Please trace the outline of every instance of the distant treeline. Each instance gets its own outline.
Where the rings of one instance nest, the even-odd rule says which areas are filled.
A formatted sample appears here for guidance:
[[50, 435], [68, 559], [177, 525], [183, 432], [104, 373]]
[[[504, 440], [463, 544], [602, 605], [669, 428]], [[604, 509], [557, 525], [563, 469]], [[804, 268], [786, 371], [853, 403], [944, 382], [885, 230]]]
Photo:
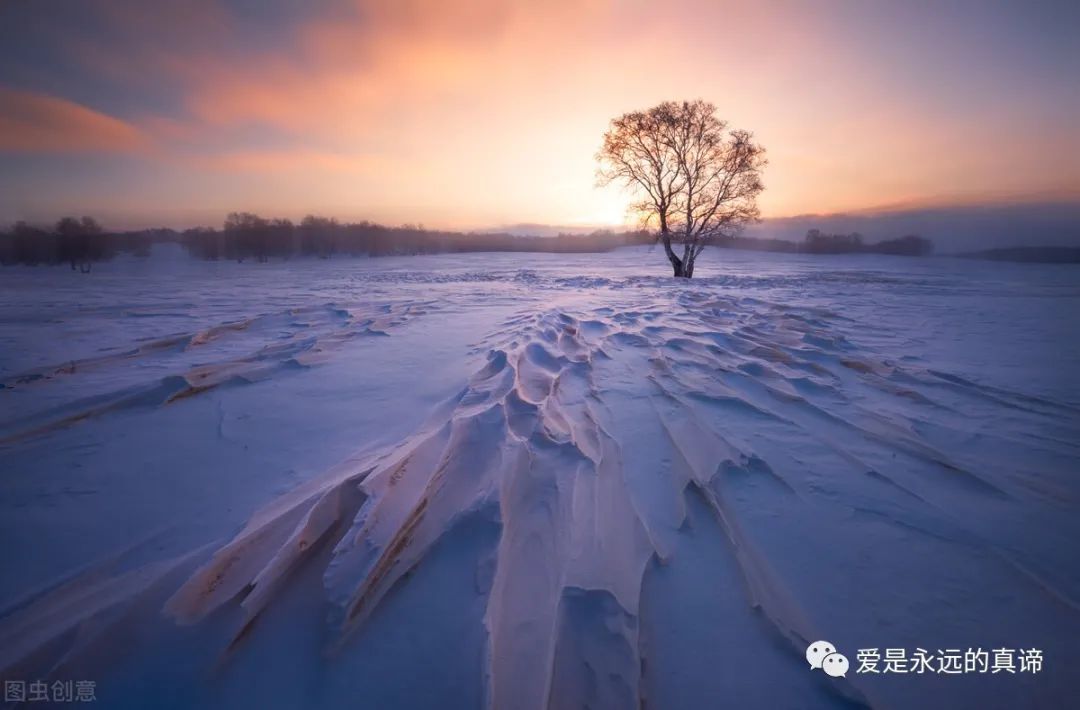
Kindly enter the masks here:
[[998, 261], [1004, 261], [1026, 263], [1043, 263], [1080, 264], [1080, 248], [1074, 247], [1034, 246], [1030, 247], [1016, 247], [992, 249], [974, 252], [970, 252], [956, 255], [960, 257]]
[[525, 237], [504, 233], [471, 233], [429, 230], [419, 226], [388, 227], [367, 221], [343, 224], [332, 218], [309, 215], [296, 224], [287, 219], [267, 219], [251, 213], [230, 213], [221, 230], [205, 228], [189, 229], [182, 233], [181, 242], [191, 255], [205, 259], [225, 259], [266, 261], [273, 258], [306, 257], [330, 258], [337, 255], [362, 256], [406, 255], [467, 252], [601, 252], [628, 245], [650, 243], [654, 238], [646, 231], [624, 232], [600, 231], [582, 235], [561, 234], [555, 237]]
[[721, 245], [726, 247], [762, 251], [819, 254], [844, 254], [859, 253], [882, 254], [905, 256], [925, 256], [933, 253], [933, 244], [930, 240], [917, 235], [907, 235], [899, 238], [870, 243], [866, 243], [862, 235], [856, 232], [847, 234], [828, 234], [816, 229], [812, 229], [807, 232], [803, 243], [786, 240], [737, 237], [725, 240]]
[[70, 264], [72, 269], [89, 272], [93, 263], [108, 260], [123, 252], [147, 257], [154, 243], [179, 242], [188, 253], [196, 258], [264, 261], [294, 257], [379, 256], [481, 251], [575, 253], [603, 252], [627, 245], [651, 243], [655, 237], [645, 230], [618, 232], [602, 230], [587, 234], [563, 234], [553, 237], [518, 236], [507, 233], [470, 233], [430, 230], [417, 226], [390, 227], [370, 222], [340, 223], [336, 219], [309, 215], [296, 224], [287, 219], [267, 219], [251, 213], [229, 213], [221, 229], [202, 227], [178, 232], [165, 228], [127, 232], [108, 232], [92, 217], [65, 217], [52, 227], [41, 227], [19, 222], [0, 234], [0, 264], [47, 265]]
[[[389, 227], [370, 222], [340, 223], [336, 219], [309, 215], [296, 224], [287, 219], [270, 219], [246, 212], [229, 213], [221, 229], [197, 228], [180, 232], [164, 229], [109, 233], [93, 217], [64, 217], [49, 229], [18, 222], [7, 232], [0, 232], [0, 263], [35, 265], [69, 264], [72, 269], [88, 273], [95, 262], [111, 259], [121, 251], [145, 257], [155, 242], [178, 241], [191, 256], [208, 260], [264, 261], [297, 257], [376, 256], [471, 252], [522, 252], [585, 253], [604, 252], [623, 246], [655, 243], [655, 234], [645, 230], [618, 232], [600, 230], [589, 234], [561, 234], [554, 237], [518, 236], [507, 233], [468, 233], [425, 229], [420, 226]], [[869, 244], [858, 234], [827, 234], [811, 229], [801, 243], [783, 240], [737, 237], [718, 241], [717, 247], [813, 254], [869, 253], [919, 256], [930, 254], [933, 246], [929, 240], [913, 235]]]
[[85, 273], [90, 271], [93, 263], [108, 260], [120, 252], [129, 252], [143, 256], [148, 255], [157, 231], [118, 233], [107, 232], [93, 217], [64, 217], [50, 228], [33, 226], [19, 221], [6, 232], [0, 232], [0, 264], [48, 265], [69, 264], [72, 270], [79, 270]]

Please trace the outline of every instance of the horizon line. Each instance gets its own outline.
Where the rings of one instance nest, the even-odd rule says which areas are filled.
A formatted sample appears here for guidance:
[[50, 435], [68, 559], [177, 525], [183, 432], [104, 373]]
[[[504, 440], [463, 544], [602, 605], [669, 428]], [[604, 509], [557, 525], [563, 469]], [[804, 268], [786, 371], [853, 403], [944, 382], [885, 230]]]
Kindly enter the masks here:
[[[973, 194], [963, 193], [905, 200], [871, 206], [821, 212], [804, 212], [792, 214], [763, 216], [758, 224], [788, 220], [857, 217], [883, 217], [911, 212], [959, 209], [999, 208], [1044, 205], [1080, 205], [1080, 188], [1027, 193], [1003, 192]], [[341, 218], [319, 210], [304, 210], [298, 221], [307, 215], [341, 220], [342, 224], [354, 224], [367, 222], [391, 228], [414, 227], [430, 231], [444, 231], [466, 233], [486, 233], [511, 232], [524, 227], [533, 227], [543, 230], [612, 230], [637, 231], [644, 228], [630, 221], [618, 222], [555, 221], [549, 222], [528, 219], [491, 225], [456, 225], [444, 223], [426, 224], [422, 221], [393, 223], [367, 217]], [[200, 221], [170, 220], [151, 222], [116, 215], [109, 217], [109, 211], [79, 210], [60, 210], [54, 217], [48, 219], [19, 217], [0, 220], [0, 225], [7, 228], [21, 221], [36, 226], [47, 226], [67, 216], [91, 216], [105, 223], [111, 220], [128, 224], [115, 230], [119, 232], [133, 232], [166, 229], [177, 231], [207, 227], [216, 229], [221, 226]], [[263, 216], [259, 210], [243, 209], [231, 209], [223, 212], [218, 222], [223, 222], [227, 214], [247, 212]], [[294, 219], [290, 216], [271, 215], [269, 219]]]

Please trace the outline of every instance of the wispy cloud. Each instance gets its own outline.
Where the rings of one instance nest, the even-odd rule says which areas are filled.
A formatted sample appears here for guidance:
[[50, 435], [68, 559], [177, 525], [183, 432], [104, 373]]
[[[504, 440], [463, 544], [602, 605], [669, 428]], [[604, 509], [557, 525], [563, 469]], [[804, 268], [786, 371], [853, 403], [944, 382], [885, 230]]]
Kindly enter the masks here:
[[119, 119], [65, 99], [29, 92], [0, 88], [0, 151], [24, 153], [121, 153], [125, 154], [146, 152], [151, 145], [149, 140], [136, 126]]
[[[669, 98], [712, 99], [735, 127], [753, 129], [771, 156], [762, 203], [766, 215], [844, 210], [955, 193], [1039, 192], [1080, 187], [1080, 139], [1071, 123], [1080, 102], [1069, 72], [1077, 53], [1033, 16], [861, 5], [856, 7], [676, 0], [665, 2], [471, 0], [454, 4], [433, 0], [234, 3], [227, 0], [145, 3], [128, 0], [95, 0], [80, 7], [87, 20], [58, 29], [43, 21], [36, 41], [67, 61], [33, 71], [50, 90], [5, 93], [0, 149], [25, 153], [91, 152], [149, 156], [147, 172], [161, 178], [163, 163], [178, 166], [170, 187], [197, 206], [203, 177], [270, 210], [287, 199], [316, 207], [331, 194], [335, 205], [355, 204], [353, 217], [375, 212], [432, 223], [450, 213], [471, 224], [521, 221], [608, 221], [621, 213], [626, 196], [594, 189], [592, 156], [611, 116]], [[1011, 42], [1028, 47], [1004, 60], [991, 49]], [[31, 104], [50, 120], [27, 119]], [[34, 89], [28, 73], [17, 85]]]

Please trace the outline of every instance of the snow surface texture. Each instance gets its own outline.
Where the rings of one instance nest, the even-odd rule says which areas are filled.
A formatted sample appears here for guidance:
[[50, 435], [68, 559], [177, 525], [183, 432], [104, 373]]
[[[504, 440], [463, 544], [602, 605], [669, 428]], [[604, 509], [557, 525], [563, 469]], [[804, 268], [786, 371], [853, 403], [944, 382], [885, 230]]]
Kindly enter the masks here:
[[[1066, 706], [1080, 689], [1080, 558], [1080, 383], [1075, 314], [1080, 312], [1080, 275], [1067, 268], [877, 257], [807, 257], [714, 251], [690, 284], [664, 278], [661, 254], [630, 248], [610, 255], [473, 255], [261, 264], [208, 264], [161, 257], [103, 265], [88, 277], [58, 269], [7, 269], [1, 274], [0, 541], [6, 555], [0, 587], [0, 673], [4, 678], [95, 679], [106, 707], [307, 707], [574, 708]], [[1039, 648], [1046, 659], [1039, 674], [857, 675], [856, 648], [905, 649]], [[846, 680], [808, 670], [802, 652], [816, 639], [828, 639], [852, 660]]]

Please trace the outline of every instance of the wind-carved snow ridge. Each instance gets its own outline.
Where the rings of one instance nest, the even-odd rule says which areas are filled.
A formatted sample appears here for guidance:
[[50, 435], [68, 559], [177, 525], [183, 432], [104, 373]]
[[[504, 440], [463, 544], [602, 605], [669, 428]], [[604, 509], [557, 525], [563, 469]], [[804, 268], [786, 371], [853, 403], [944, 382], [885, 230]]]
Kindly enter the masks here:
[[[821, 634], [794, 586], [782, 577], [746, 522], [746, 485], [768, 490], [770, 498], [798, 505], [814, 492], [814, 482], [790, 480], [750, 445], [747, 433], [758, 419], [814, 437], [878, 493], [881, 514], [911, 526], [929, 515], [941, 534], [967, 545], [992, 548], [992, 544], [966, 531], [923, 493], [920, 480], [892, 478], [862, 457], [881, 448], [935, 472], [934, 489], [953, 488], [967, 496], [1009, 499], [1009, 487], [953, 459], [918, 434], [911, 421], [863, 408], [846, 394], [855, 384], [934, 409], [948, 406], [932, 398], [935, 387], [970, 388], [969, 396], [993, 396], [1051, 413], [1061, 405], [1029, 401], [861, 356], [829, 328], [829, 314], [685, 294], [683, 311], [672, 314], [660, 303], [623, 311], [603, 308], [576, 316], [557, 309], [511, 319], [489, 345], [484, 364], [464, 389], [409, 440], [296, 493], [259, 516], [173, 597], [168, 608], [182, 620], [196, 619], [238, 595], [250, 621], [263, 609], [290, 568], [324, 535], [337, 540], [323, 583], [334, 608], [335, 647], [349, 642], [350, 635], [456, 523], [471, 515], [487, 516], [502, 526], [486, 609], [488, 705], [493, 708], [632, 707], [642, 701], [640, 628], [642, 582], [651, 559], [666, 562], [678, 555], [678, 534], [685, 521], [685, 492], [693, 487], [710, 506], [739, 564], [748, 606], [760, 610], [794, 650]], [[891, 502], [895, 490], [914, 507], [908, 517]], [[853, 698], [864, 697], [852, 682], [841, 690]]]
[[[599, 605], [615, 621], [607, 626], [604, 644], [579, 662], [606, 670], [591, 701], [610, 706], [638, 695], [637, 623], [641, 577], [654, 548], [627, 492], [618, 444], [603, 428], [604, 413], [592, 377], [592, 359], [601, 355], [598, 342], [574, 318], [561, 314], [543, 314], [531, 325], [537, 337], [488, 352], [487, 361], [458, 398], [446, 420], [420, 436], [365, 479], [361, 487], [367, 499], [349, 533], [339, 543], [325, 578], [329, 596], [340, 605], [344, 635], [363, 621], [376, 604], [455, 522], [470, 513], [493, 516], [502, 526], [485, 621], [489, 636], [489, 703], [491, 707], [547, 707], [550, 693], [564, 703], [575, 683], [558, 675], [560, 631], [571, 604]], [[580, 654], [582, 649], [566, 649], [563, 654]]]
[[[314, 367], [333, 356], [334, 351], [356, 336], [384, 335], [414, 317], [430, 310], [431, 304], [419, 303], [390, 304], [341, 306], [333, 304], [289, 309], [207, 327], [201, 330], [146, 340], [136, 347], [90, 358], [44, 367], [12, 376], [0, 383], [0, 389], [64, 389], [78, 379], [83, 388], [99, 391], [73, 400], [65, 399], [12, 421], [0, 421], [0, 445], [58, 429], [97, 416], [134, 407], [161, 406], [226, 385], [249, 383], [267, 379], [285, 369]], [[116, 368], [125, 365], [136, 375], [146, 370], [165, 373], [151, 381], [115, 382]]]
[[[606, 305], [565, 303], [512, 316], [480, 345], [476, 373], [411, 436], [350, 460], [292, 490], [259, 512], [170, 595], [164, 609], [180, 623], [195, 624], [226, 607], [239, 609], [239, 620], [223, 653], [241, 653], [251, 630], [305, 565], [317, 563], [330, 613], [326, 641], [330, 664], [442, 539], [467, 519], [480, 518], [496, 523], [500, 534], [493, 558], [477, 560], [487, 639], [484, 678], [488, 708], [626, 708], [668, 705], [656, 670], [676, 649], [649, 625], [662, 603], [642, 596], [667, 582], [663, 570], [679, 566], [691, 531], [718, 530], [700, 548], [733, 559], [735, 573], [716, 580], [742, 602], [722, 608], [726, 619], [741, 618], [756, 634], [781, 639], [754, 658], [758, 685], [783, 676], [810, 683], [801, 659], [806, 642], [825, 637], [850, 649], [867, 629], [885, 634], [908, 623], [972, 633], [971, 619], [1006, 618], [1015, 604], [1033, 627], [1078, 626], [1080, 581], [1024, 534], [1023, 504], [1038, 500], [1063, 519], [1077, 506], [1076, 487], [1051, 464], [1077, 454], [1072, 438], [1080, 412], [1067, 403], [984, 386], [953, 375], [891, 360], [851, 344], [850, 321], [829, 311], [674, 287], [670, 292], [641, 289]], [[967, 430], [962, 414], [972, 401], [989, 402], [1000, 417], [1022, 414], [1007, 429], [1012, 439]], [[898, 700], [853, 674], [827, 687], [841, 701], [888, 705]], [[1003, 593], [977, 598], [961, 583], [965, 574], [994, 578]], [[984, 449], [1027, 457], [1026, 476], [981, 454]], [[414, 313], [409, 308], [388, 311], [363, 328], [383, 331]], [[277, 364], [309, 352], [297, 335], [269, 360]], [[27, 652], [56, 643], [64, 628], [20, 645]], [[843, 605], [861, 593], [881, 595], [880, 604]], [[906, 615], [905, 593], [921, 601], [919, 616]], [[182, 341], [178, 348], [228, 335], [220, 331]], [[323, 335], [320, 344], [357, 333], [355, 327]], [[53, 602], [45, 595], [31, 618], [47, 616]], [[876, 559], [889, 559], [886, 583], [877, 577]], [[692, 519], [700, 500], [714, 523]], [[219, 372], [252, 359], [219, 362]]]

